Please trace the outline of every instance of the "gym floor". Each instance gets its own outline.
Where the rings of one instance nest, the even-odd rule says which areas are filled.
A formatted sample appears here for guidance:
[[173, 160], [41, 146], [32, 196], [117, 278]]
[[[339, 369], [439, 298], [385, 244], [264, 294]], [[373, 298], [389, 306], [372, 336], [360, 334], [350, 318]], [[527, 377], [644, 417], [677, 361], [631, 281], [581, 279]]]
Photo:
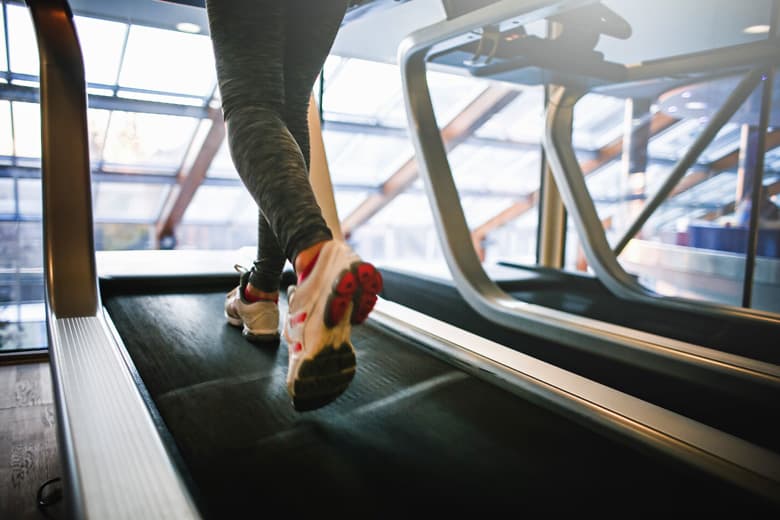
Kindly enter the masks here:
[[[42, 484], [60, 476], [56, 431], [56, 416], [52, 393], [51, 379], [48, 362], [10, 365], [0, 365], [0, 518], [11, 520], [27, 520], [63, 517], [60, 506], [56, 504], [42, 510], [37, 507], [37, 493]], [[56, 491], [58, 483], [46, 487], [46, 491]]]

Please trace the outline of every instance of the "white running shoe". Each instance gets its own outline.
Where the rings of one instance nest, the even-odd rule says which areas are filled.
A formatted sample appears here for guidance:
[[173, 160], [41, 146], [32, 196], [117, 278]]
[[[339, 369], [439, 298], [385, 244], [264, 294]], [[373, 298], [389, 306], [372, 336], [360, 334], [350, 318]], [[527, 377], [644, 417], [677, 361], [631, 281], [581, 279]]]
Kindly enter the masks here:
[[244, 291], [248, 283], [250, 271], [241, 266], [235, 265], [236, 270], [241, 273], [239, 285], [227, 294], [224, 307], [225, 316], [229, 324], [238, 327], [243, 327], [242, 333], [244, 337], [251, 341], [260, 343], [273, 341], [279, 339], [279, 318], [278, 301], [264, 300], [249, 303], [244, 296]]
[[355, 351], [350, 340], [351, 325], [363, 323], [373, 308], [382, 287], [381, 275], [372, 264], [363, 261], [345, 242], [332, 240], [325, 244], [319, 254], [311, 271], [299, 285], [288, 287], [288, 315], [285, 321], [284, 336], [288, 344], [289, 358], [287, 380], [287, 388], [296, 409], [300, 411], [318, 408], [332, 401], [344, 392], [355, 375], [356, 367]]

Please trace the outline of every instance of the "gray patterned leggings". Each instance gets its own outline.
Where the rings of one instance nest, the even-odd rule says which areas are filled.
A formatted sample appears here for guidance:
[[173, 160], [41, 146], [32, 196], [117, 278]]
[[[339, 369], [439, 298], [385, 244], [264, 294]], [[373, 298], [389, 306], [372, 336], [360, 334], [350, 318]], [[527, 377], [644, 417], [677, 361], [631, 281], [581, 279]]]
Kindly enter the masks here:
[[271, 292], [278, 289], [285, 260], [293, 262], [299, 252], [332, 236], [314, 196], [308, 179], [309, 163], [309, 132], [307, 114], [313, 84], [330, 50], [345, 13], [348, 0], [207, 0], [207, 13], [217, 66], [217, 74], [231, 157], [241, 179], [259, 207], [258, 253], [250, 279], [251, 284], [261, 290]]

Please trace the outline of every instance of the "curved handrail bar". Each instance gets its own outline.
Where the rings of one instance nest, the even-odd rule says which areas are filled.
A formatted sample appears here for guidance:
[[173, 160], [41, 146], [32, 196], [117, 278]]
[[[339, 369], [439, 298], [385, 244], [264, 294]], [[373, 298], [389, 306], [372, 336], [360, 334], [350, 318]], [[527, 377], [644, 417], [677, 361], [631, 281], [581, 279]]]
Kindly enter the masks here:
[[[87, 102], [82, 55], [71, 13], [67, 3], [62, 0], [27, 0], [34, 22], [40, 57], [40, 87], [41, 107], [44, 256], [46, 296], [50, 311], [59, 317], [95, 316], [101, 307], [98, 287], [94, 249], [90, 170], [87, 122]], [[57, 131], [61, 121], [67, 121], [78, 130], [65, 133]]]
[[519, 301], [504, 291], [488, 277], [474, 249], [435, 116], [426, 79], [426, 58], [436, 45], [462, 35], [475, 28], [509, 19], [523, 24], [583, 5], [580, 1], [505, 0], [454, 19], [441, 22], [414, 32], [402, 41], [398, 53], [410, 132], [444, 254], [457, 288], [467, 302], [480, 314], [497, 323], [530, 334], [633, 364], [656, 369], [697, 380], [709, 385], [718, 385], [716, 374], [727, 376], [735, 386], [760, 396], [767, 385], [775, 389], [780, 388], [780, 367], [775, 365], [660, 336]]
[[26, 0], [33, 18], [39, 48], [41, 89], [43, 212], [47, 325], [53, 385], [57, 410], [59, 442], [69, 518], [169, 518], [196, 519], [200, 517], [182, 478], [176, 470], [137, 387], [120, 352], [121, 339], [113, 333], [110, 323], [103, 312], [98, 285], [94, 247], [87, 119], [87, 96], [82, 54], [68, 0]]
[[[780, 315], [772, 312], [701, 301], [694, 302], [686, 299], [658, 295], [640, 285], [621, 266], [607, 240], [605, 232], [587, 188], [584, 177], [574, 150], [570, 134], [572, 126], [576, 102], [585, 94], [584, 90], [562, 87], [550, 98], [544, 135], [545, 150], [562, 197], [580, 235], [589, 238], [581, 242], [589, 263], [600, 280], [616, 295], [629, 300], [647, 302], [697, 313], [735, 317], [780, 325]], [[741, 84], [742, 93], [736, 90], [730, 101], [737, 99], [749, 89], [757, 73], [751, 72]], [[706, 143], [706, 134], [696, 141], [699, 148]], [[686, 154], [682, 161], [690, 160], [692, 154]], [[722, 116], [729, 111], [722, 111], [718, 114]], [[681, 169], [677, 168], [678, 176]]]

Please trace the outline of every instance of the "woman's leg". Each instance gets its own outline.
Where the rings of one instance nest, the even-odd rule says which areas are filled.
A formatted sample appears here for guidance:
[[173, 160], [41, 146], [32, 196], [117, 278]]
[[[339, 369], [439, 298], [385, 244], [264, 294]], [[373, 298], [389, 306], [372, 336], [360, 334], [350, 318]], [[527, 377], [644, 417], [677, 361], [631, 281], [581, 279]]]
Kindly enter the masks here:
[[207, 8], [211, 35], [217, 63], [217, 72], [231, 155], [240, 177], [260, 208], [258, 258], [250, 283], [262, 291], [271, 292], [278, 289], [280, 275], [286, 258], [294, 259], [295, 244], [327, 240], [332, 236], [322, 216], [309, 184], [306, 160], [297, 141], [285, 123], [286, 99], [284, 71], [285, 67], [285, 16], [286, 2], [267, 0], [240, 1], [236, 0], [207, 0]]
[[[310, 159], [308, 112], [313, 85], [322, 68], [331, 48], [346, 11], [348, 0], [321, 0], [314, 2], [307, 0], [290, 0], [285, 3], [285, 23], [284, 70], [285, 104], [284, 118], [288, 128], [300, 146], [308, 170]], [[323, 237], [316, 235], [301, 235], [292, 246], [292, 255], [291, 260], [297, 272], [301, 272], [317, 254], [323, 242]]]

